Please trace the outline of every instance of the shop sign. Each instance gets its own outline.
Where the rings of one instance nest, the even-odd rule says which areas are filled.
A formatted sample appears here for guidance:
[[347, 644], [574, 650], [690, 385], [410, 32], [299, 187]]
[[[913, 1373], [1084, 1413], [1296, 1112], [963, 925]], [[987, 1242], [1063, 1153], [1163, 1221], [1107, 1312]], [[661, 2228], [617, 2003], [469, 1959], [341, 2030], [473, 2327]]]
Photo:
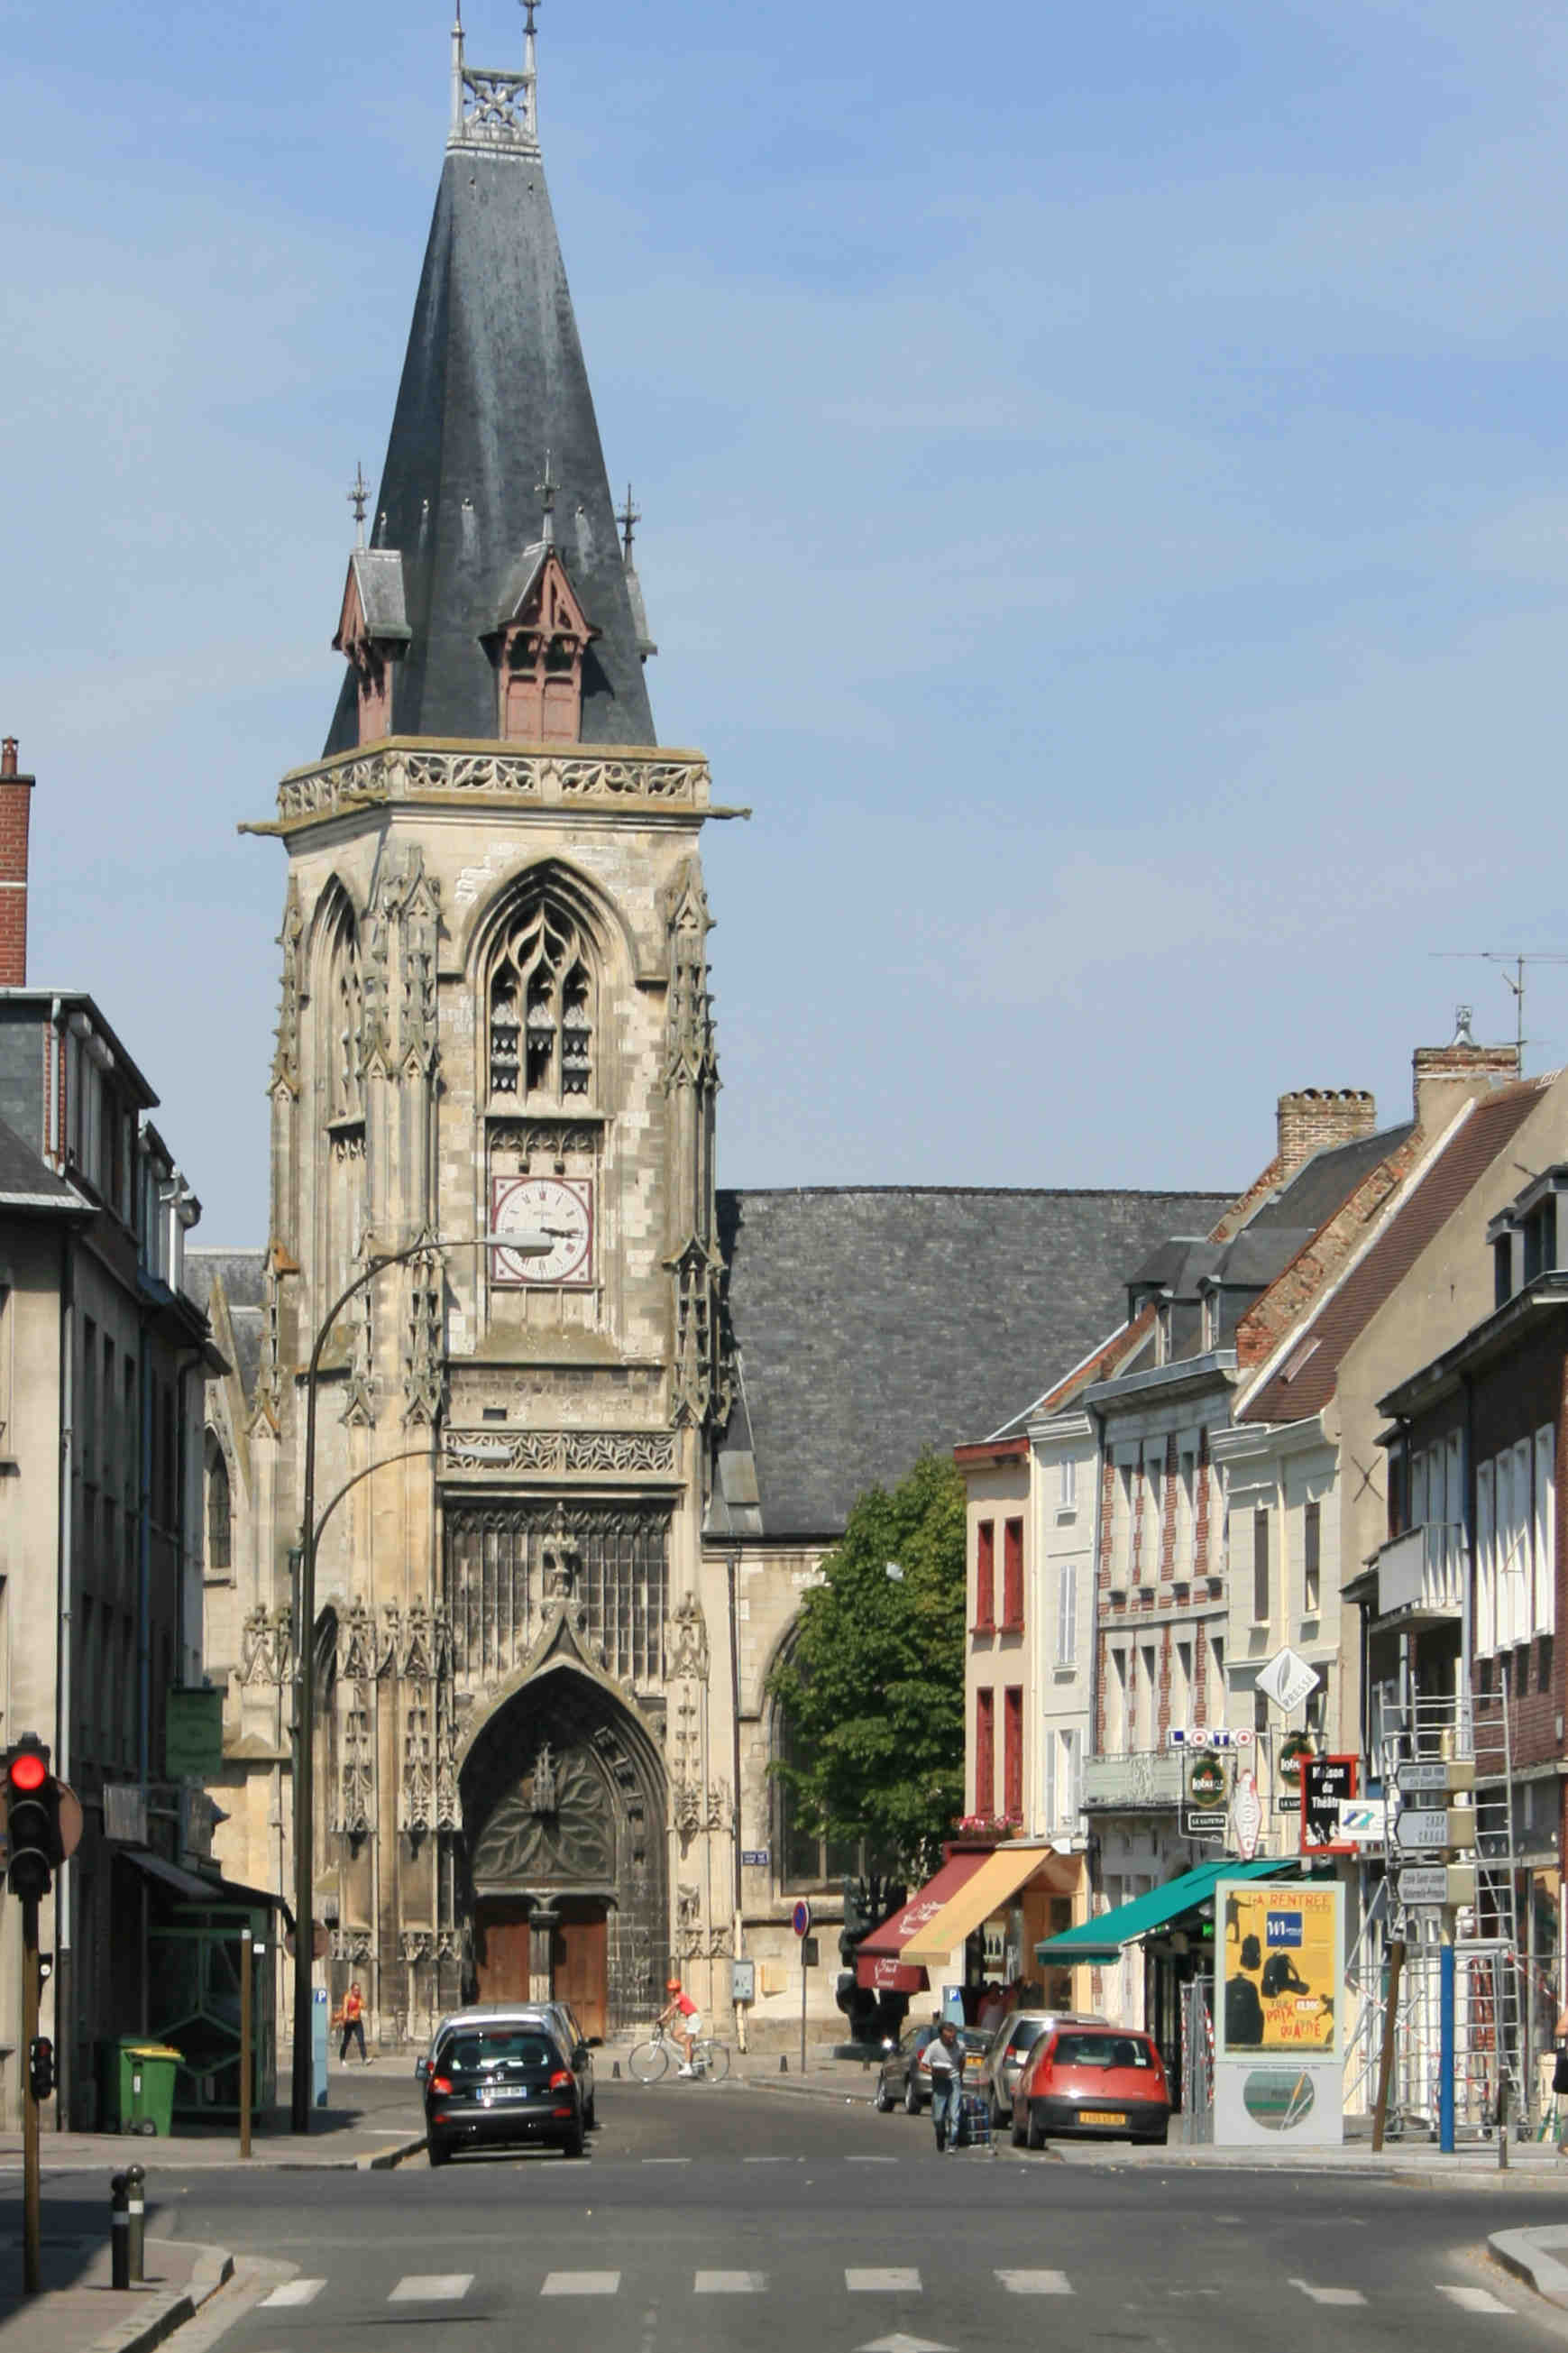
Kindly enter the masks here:
[[1256, 1736], [1250, 1728], [1180, 1726], [1169, 1728], [1166, 1735], [1168, 1747], [1200, 1749], [1240, 1749], [1251, 1747]]
[[1345, 1839], [1340, 1825], [1340, 1801], [1355, 1799], [1359, 1786], [1359, 1758], [1350, 1755], [1311, 1756], [1303, 1761], [1301, 1783], [1302, 1794], [1300, 1852], [1304, 1854], [1324, 1854], [1353, 1851], [1353, 1842]]
[[1229, 1778], [1225, 1759], [1210, 1752], [1195, 1751], [1187, 1764], [1185, 1777], [1186, 1801], [1189, 1807], [1203, 1809], [1224, 1808], [1229, 1793]]
[[1216, 1953], [1219, 1975], [1218, 2055], [1230, 2058], [1279, 2057], [1332, 2059], [1342, 2055], [1342, 1889], [1339, 1884], [1300, 1885], [1221, 1880], [1215, 1890]]
[[1230, 1811], [1231, 1827], [1237, 1852], [1243, 1860], [1250, 1861], [1256, 1852], [1263, 1818], [1262, 1807], [1257, 1788], [1256, 1776], [1250, 1770], [1241, 1772], [1237, 1777]]
[[1189, 1809], [1184, 1810], [1183, 1820], [1183, 1834], [1189, 1837], [1224, 1837], [1228, 1820], [1228, 1815], [1224, 1810], [1196, 1810]]
[[1302, 1704], [1319, 1684], [1320, 1678], [1316, 1671], [1288, 1645], [1258, 1672], [1256, 1686], [1287, 1715]]
[[1309, 1735], [1298, 1732], [1288, 1736], [1279, 1749], [1277, 1764], [1278, 1777], [1288, 1791], [1299, 1791], [1305, 1762], [1315, 1754], [1314, 1745]]

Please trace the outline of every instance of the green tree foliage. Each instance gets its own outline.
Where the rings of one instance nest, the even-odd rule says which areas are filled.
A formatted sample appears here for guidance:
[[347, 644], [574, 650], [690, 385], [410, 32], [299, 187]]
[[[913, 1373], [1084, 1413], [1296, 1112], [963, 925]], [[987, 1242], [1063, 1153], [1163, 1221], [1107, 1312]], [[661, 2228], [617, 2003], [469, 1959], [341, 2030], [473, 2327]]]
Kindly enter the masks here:
[[[962, 1808], [963, 1793], [965, 1614], [965, 1489], [952, 1462], [926, 1453], [892, 1493], [874, 1487], [856, 1502], [841, 1543], [825, 1563], [826, 1582], [805, 1595], [795, 1641], [769, 1683], [790, 1722], [794, 1759], [773, 1767], [789, 1788], [803, 1828], [833, 1840], [863, 1840], [879, 1864], [913, 1873], [928, 1868]], [[903, 1569], [901, 1580], [888, 1577], [889, 1562]]]

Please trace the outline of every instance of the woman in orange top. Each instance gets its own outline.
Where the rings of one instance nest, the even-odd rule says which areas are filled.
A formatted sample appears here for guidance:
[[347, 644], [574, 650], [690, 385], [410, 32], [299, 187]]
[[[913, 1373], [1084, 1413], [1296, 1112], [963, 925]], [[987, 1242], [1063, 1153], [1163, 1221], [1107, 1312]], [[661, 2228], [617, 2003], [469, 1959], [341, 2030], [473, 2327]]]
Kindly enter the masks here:
[[352, 2041], [357, 2038], [362, 2062], [368, 2064], [368, 2060], [363, 2022], [363, 2002], [358, 1980], [351, 1983], [340, 2014], [342, 2038], [340, 2049], [340, 2064], [345, 2063]]

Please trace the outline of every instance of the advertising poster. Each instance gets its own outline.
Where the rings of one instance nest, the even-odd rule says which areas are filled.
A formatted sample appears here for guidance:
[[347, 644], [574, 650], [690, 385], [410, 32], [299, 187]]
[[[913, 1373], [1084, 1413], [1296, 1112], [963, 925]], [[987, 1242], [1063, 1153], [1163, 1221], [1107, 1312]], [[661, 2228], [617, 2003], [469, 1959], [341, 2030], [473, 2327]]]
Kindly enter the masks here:
[[1335, 1883], [1221, 1881], [1215, 1890], [1216, 2015], [1215, 2139], [1226, 2145], [1277, 2143], [1285, 2137], [1307, 2146], [1335, 2144], [1342, 2137], [1342, 2073], [1345, 2030], [1343, 1980], [1343, 1890]]

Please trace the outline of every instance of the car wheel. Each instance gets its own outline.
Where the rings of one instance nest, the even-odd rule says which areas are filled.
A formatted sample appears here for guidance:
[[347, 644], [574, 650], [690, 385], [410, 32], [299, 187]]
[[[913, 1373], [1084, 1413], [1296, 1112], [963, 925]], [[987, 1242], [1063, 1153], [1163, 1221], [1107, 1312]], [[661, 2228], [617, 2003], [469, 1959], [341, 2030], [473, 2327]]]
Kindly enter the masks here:
[[429, 2167], [434, 2169], [446, 2165], [450, 2161], [451, 2151], [448, 2143], [442, 2137], [432, 2135], [427, 2137], [426, 2147]]
[[874, 2105], [878, 2112], [884, 2115], [891, 2112], [894, 2105], [893, 2097], [887, 2085], [884, 2074], [879, 2072], [874, 2096]]
[[1026, 2137], [1026, 2147], [1032, 2150], [1041, 2150], [1046, 2147], [1047, 2137], [1045, 2129], [1037, 2123], [1032, 2106], [1028, 2114]]
[[584, 2133], [583, 2126], [580, 2122], [570, 2129], [562, 2145], [563, 2157], [570, 2159], [581, 2158], [584, 2153]]
[[1005, 2120], [1005, 2113], [994, 2089], [989, 2096], [989, 2120], [993, 2134], [1000, 2131]]
[[907, 2082], [904, 2098], [905, 2113], [911, 2116], [919, 2116], [921, 2110], [921, 2098], [912, 2073]]

